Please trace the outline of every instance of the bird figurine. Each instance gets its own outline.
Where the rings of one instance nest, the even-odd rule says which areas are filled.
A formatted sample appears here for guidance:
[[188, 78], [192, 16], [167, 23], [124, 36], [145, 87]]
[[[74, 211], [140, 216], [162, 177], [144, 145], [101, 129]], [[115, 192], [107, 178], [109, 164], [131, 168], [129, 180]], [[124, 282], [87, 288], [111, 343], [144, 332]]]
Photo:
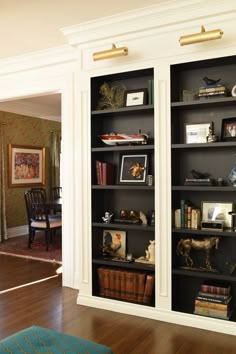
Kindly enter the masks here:
[[210, 174], [208, 173], [204, 173], [197, 171], [193, 169], [193, 170], [190, 171], [190, 174], [191, 172], [193, 178], [198, 179], [202, 179], [211, 177], [210, 176]]
[[203, 76], [203, 80], [206, 84], [207, 85], [214, 85], [218, 83], [221, 79], [216, 79], [218, 80], [211, 79], [205, 76], [204, 78]]

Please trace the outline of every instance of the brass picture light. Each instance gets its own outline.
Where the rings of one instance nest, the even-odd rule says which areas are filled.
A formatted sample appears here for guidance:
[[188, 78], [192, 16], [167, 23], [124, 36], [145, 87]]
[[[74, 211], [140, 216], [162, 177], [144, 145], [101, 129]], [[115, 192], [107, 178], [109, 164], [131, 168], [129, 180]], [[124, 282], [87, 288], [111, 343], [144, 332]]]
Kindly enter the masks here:
[[93, 53], [93, 60], [95, 61], [100, 60], [109, 59], [121, 56], [125, 56], [128, 55], [128, 48], [126, 47], [122, 47], [118, 48], [114, 45], [116, 44], [112, 44], [112, 49], [99, 52]]
[[205, 30], [204, 26], [201, 26], [201, 32], [184, 36], [181, 36], [179, 40], [181, 46], [186, 45], [202, 42], [210, 40], [221, 39], [223, 34], [223, 31], [220, 29], [213, 30], [209, 31], [205, 31]]

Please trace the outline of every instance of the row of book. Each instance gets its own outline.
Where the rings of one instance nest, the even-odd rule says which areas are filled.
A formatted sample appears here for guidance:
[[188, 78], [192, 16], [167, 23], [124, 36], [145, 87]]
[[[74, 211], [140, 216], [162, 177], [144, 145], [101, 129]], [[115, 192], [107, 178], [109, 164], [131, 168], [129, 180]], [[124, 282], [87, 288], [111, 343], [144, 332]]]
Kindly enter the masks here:
[[150, 305], [152, 297], [154, 288], [154, 274], [147, 274], [139, 272], [136, 272], [99, 267], [97, 269], [99, 289], [99, 295], [105, 297], [123, 300], [136, 303], [145, 304]]
[[211, 85], [205, 85], [200, 87], [199, 89], [198, 96], [201, 97], [223, 96], [227, 96], [228, 94], [228, 89], [224, 86], [226, 85], [218, 84], [213, 84]]
[[185, 200], [181, 200], [180, 203], [180, 208], [175, 210], [174, 215], [174, 220], [175, 228], [182, 228], [197, 229], [200, 227], [201, 219], [201, 213], [199, 208], [196, 208], [189, 203], [189, 202]]
[[209, 281], [203, 284], [202, 283], [200, 290], [197, 294], [195, 301], [195, 306], [194, 313], [199, 315], [211, 317], [228, 320], [230, 319], [232, 312], [232, 302], [231, 285], [227, 283], [217, 282], [209, 282]]
[[96, 170], [97, 184], [100, 185], [110, 185], [114, 184], [114, 177], [115, 179], [114, 170], [114, 165], [110, 163], [106, 162], [101, 162], [103, 161], [96, 160]]

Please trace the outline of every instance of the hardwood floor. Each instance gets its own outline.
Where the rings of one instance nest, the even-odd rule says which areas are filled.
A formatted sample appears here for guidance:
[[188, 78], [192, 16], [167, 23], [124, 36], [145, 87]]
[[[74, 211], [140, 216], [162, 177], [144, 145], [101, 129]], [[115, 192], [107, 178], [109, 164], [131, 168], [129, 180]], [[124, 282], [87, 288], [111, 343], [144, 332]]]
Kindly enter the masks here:
[[[113, 349], [114, 354], [236, 354], [236, 337], [180, 326], [158, 321], [127, 315], [76, 305], [77, 290], [61, 287], [61, 275], [46, 281], [11, 291], [0, 295], [0, 339], [33, 325], [42, 326], [109, 346]], [[1, 271], [0, 282], [2, 287], [7, 278], [1, 274], [15, 268], [15, 274], [8, 273], [9, 278], [15, 276], [16, 281], [27, 277], [23, 274], [35, 272], [36, 265], [32, 265], [30, 261], [21, 263], [14, 257], [2, 261], [0, 256]], [[40, 264], [36, 272], [46, 274], [44, 267]]]

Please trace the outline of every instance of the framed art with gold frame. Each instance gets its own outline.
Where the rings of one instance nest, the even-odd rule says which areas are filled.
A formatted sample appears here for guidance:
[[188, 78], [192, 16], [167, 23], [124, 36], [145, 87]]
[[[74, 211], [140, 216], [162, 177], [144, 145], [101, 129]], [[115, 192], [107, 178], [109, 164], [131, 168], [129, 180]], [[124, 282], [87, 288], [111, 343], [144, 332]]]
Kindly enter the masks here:
[[9, 144], [8, 149], [9, 167], [8, 171], [9, 175], [9, 187], [39, 186], [45, 185], [45, 147], [26, 146]]

